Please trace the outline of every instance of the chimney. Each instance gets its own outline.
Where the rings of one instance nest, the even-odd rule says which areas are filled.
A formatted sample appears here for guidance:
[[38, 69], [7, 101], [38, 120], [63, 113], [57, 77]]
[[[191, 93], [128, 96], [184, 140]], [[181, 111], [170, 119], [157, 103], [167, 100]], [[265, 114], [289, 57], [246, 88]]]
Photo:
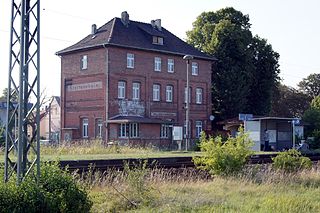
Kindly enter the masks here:
[[160, 32], [162, 30], [161, 23], [161, 19], [156, 19], [155, 21], [155, 25]]
[[123, 11], [121, 14], [121, 19], [122, 23], [126, 26], [128, 26], [130, 21], [129, 20], [129, 13], [128, 15], [127, 11]]
[[97, 28], [96, 24], [93, 24], [91, 28], [91, 34], [93, 35], [97, 32]]
[[156, 27], [155, 24], [155, 20], [151, 20], [151, 25], [154, 29]]

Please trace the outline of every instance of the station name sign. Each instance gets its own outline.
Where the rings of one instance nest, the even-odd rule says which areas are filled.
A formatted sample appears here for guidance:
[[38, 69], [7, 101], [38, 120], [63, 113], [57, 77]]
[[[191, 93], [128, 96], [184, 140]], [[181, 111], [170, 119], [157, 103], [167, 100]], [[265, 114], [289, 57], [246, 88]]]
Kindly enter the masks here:
[[102, 82], [100, 81], [96, 82], [94, 82], [78, 84], [69, 85], [67, 86], [67, 90], [68, 92], [81, 91], [87, 90], [100, 89], [102, 88]]

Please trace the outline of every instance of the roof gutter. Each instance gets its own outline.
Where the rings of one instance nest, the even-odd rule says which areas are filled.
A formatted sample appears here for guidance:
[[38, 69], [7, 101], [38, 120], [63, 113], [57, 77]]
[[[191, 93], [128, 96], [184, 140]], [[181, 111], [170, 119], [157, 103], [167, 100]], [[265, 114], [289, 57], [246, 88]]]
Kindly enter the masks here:
[[[61, 50], [63, 51], [56, 52], [56, 55], [60, 55], [69, 54], [74, 52], [81, 51], [98, 48], [104, 48], [107, 46], [113, 46], [126, 48], [142, 50], [155, 52], [159, 52], [163, 53], [176, 55], [183, 56], [187, 54], [188, 53], [170, 52], [172, 51], [161, 50], [157, 50], [153, 49], [136, 47], [132, 46], [116, 44], [112, 43], [102, 43], [104, 44], [94, 45], [88, 46], [84, 48], [77, 48], [66, 51]], [[196, 56], [194, 55], [195, 58], [200, 59], [208, 60], [212, 61], [216, 61], [219, 60], [215, 57], [210, 57]]]

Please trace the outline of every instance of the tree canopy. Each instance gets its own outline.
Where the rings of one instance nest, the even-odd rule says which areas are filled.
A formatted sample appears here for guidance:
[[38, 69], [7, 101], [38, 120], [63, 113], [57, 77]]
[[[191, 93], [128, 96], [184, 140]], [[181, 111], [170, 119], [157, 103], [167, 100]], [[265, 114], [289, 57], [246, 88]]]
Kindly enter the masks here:
[[315, 97], [320, 95], [320, 74], [310, 74], [307, 78], [303, 78], [303, 80], [298, 84], [299, 90], [310, 96], [311, 98], [315, 98]]
[[213, 12], [204, 12], [199, 16], [193, 24], [193, 29], [187, 32], [188, 42], [200, 50], [214, 56], [219, 60], [215, 63], [212, 83], [214, 113], [222, 119], [235, 117], [240, 113], [251, 113], [261, 115], [266, 115], [270, 112], [271, 97], [274, 88], [279, 79], [279, 66], [278, 62], [279, 54], [273, 51], [272, 46], [264, 39], [257, 36], [253, 36], [250, 30], [249, 16], [244, 14], [230, 7]]
[[296, 117], [301, 118], [306, 110], [310, 107], [310, 104], [311, 98], [307, 95], [303, 93], [292, 87], [287, 86], [279, 83], [276, 87], [272, 96], [271, 106], [271, 110], [270, 115], [273, 116], [294, 117]]

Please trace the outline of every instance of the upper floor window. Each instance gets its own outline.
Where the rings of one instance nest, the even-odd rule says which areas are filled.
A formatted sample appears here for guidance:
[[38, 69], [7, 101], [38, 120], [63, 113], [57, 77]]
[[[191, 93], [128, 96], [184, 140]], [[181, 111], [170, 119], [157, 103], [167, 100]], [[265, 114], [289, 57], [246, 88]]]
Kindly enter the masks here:
[[88, 56], [87, 55], [83, 55], [81, 58], [81, 70], [86, 70], [88, 67]]
[[201, 88], [196, 88], [196, 104], [202, 104], [203, 98], [203, 89]]
[[196, 121], [196, 138], [199, 138], [201, 134], [203, 128], [202, 125], [202, 121]]
[[139, 100], [140, 98], [140, 83], [138, 82], [133, 82], [132, 89], [132, 99], [135, 100]]
[[134, 54], [130, 53], [127, 53], [127, 68], [134, 68]]
[[173, 86], [169, 85], [167, 85], [166, 88], [166, 102], [172, 102], [173, 100]]
[[194, 62], [192, 62], [192, 75], [198, 75], [198, 63]]
[[153, 101], [160, 101], [160, 85], [158, 84], [153, 84]]
[[124, 99], [125, 97], [126, 83], [125, 81], [119, 81], [118, 84], [118, 98], [120, 99]]
[[155, 36], [153, 36], [153, 44], [163, 45], [163, 37]]
[[154, 60], [154, 70], [157, 71], [161, 71], [161, 58], [159, 57], [155, 57]]
[[168, 72], [173, 73], [174, 71], [174, 60], [172, 59], [168, 59]]
[[88, 130], [89, 120], [87, 118], [83, 118], [82, 121], [82, 136], [83, 138], [87, 138], [88, 136]]

